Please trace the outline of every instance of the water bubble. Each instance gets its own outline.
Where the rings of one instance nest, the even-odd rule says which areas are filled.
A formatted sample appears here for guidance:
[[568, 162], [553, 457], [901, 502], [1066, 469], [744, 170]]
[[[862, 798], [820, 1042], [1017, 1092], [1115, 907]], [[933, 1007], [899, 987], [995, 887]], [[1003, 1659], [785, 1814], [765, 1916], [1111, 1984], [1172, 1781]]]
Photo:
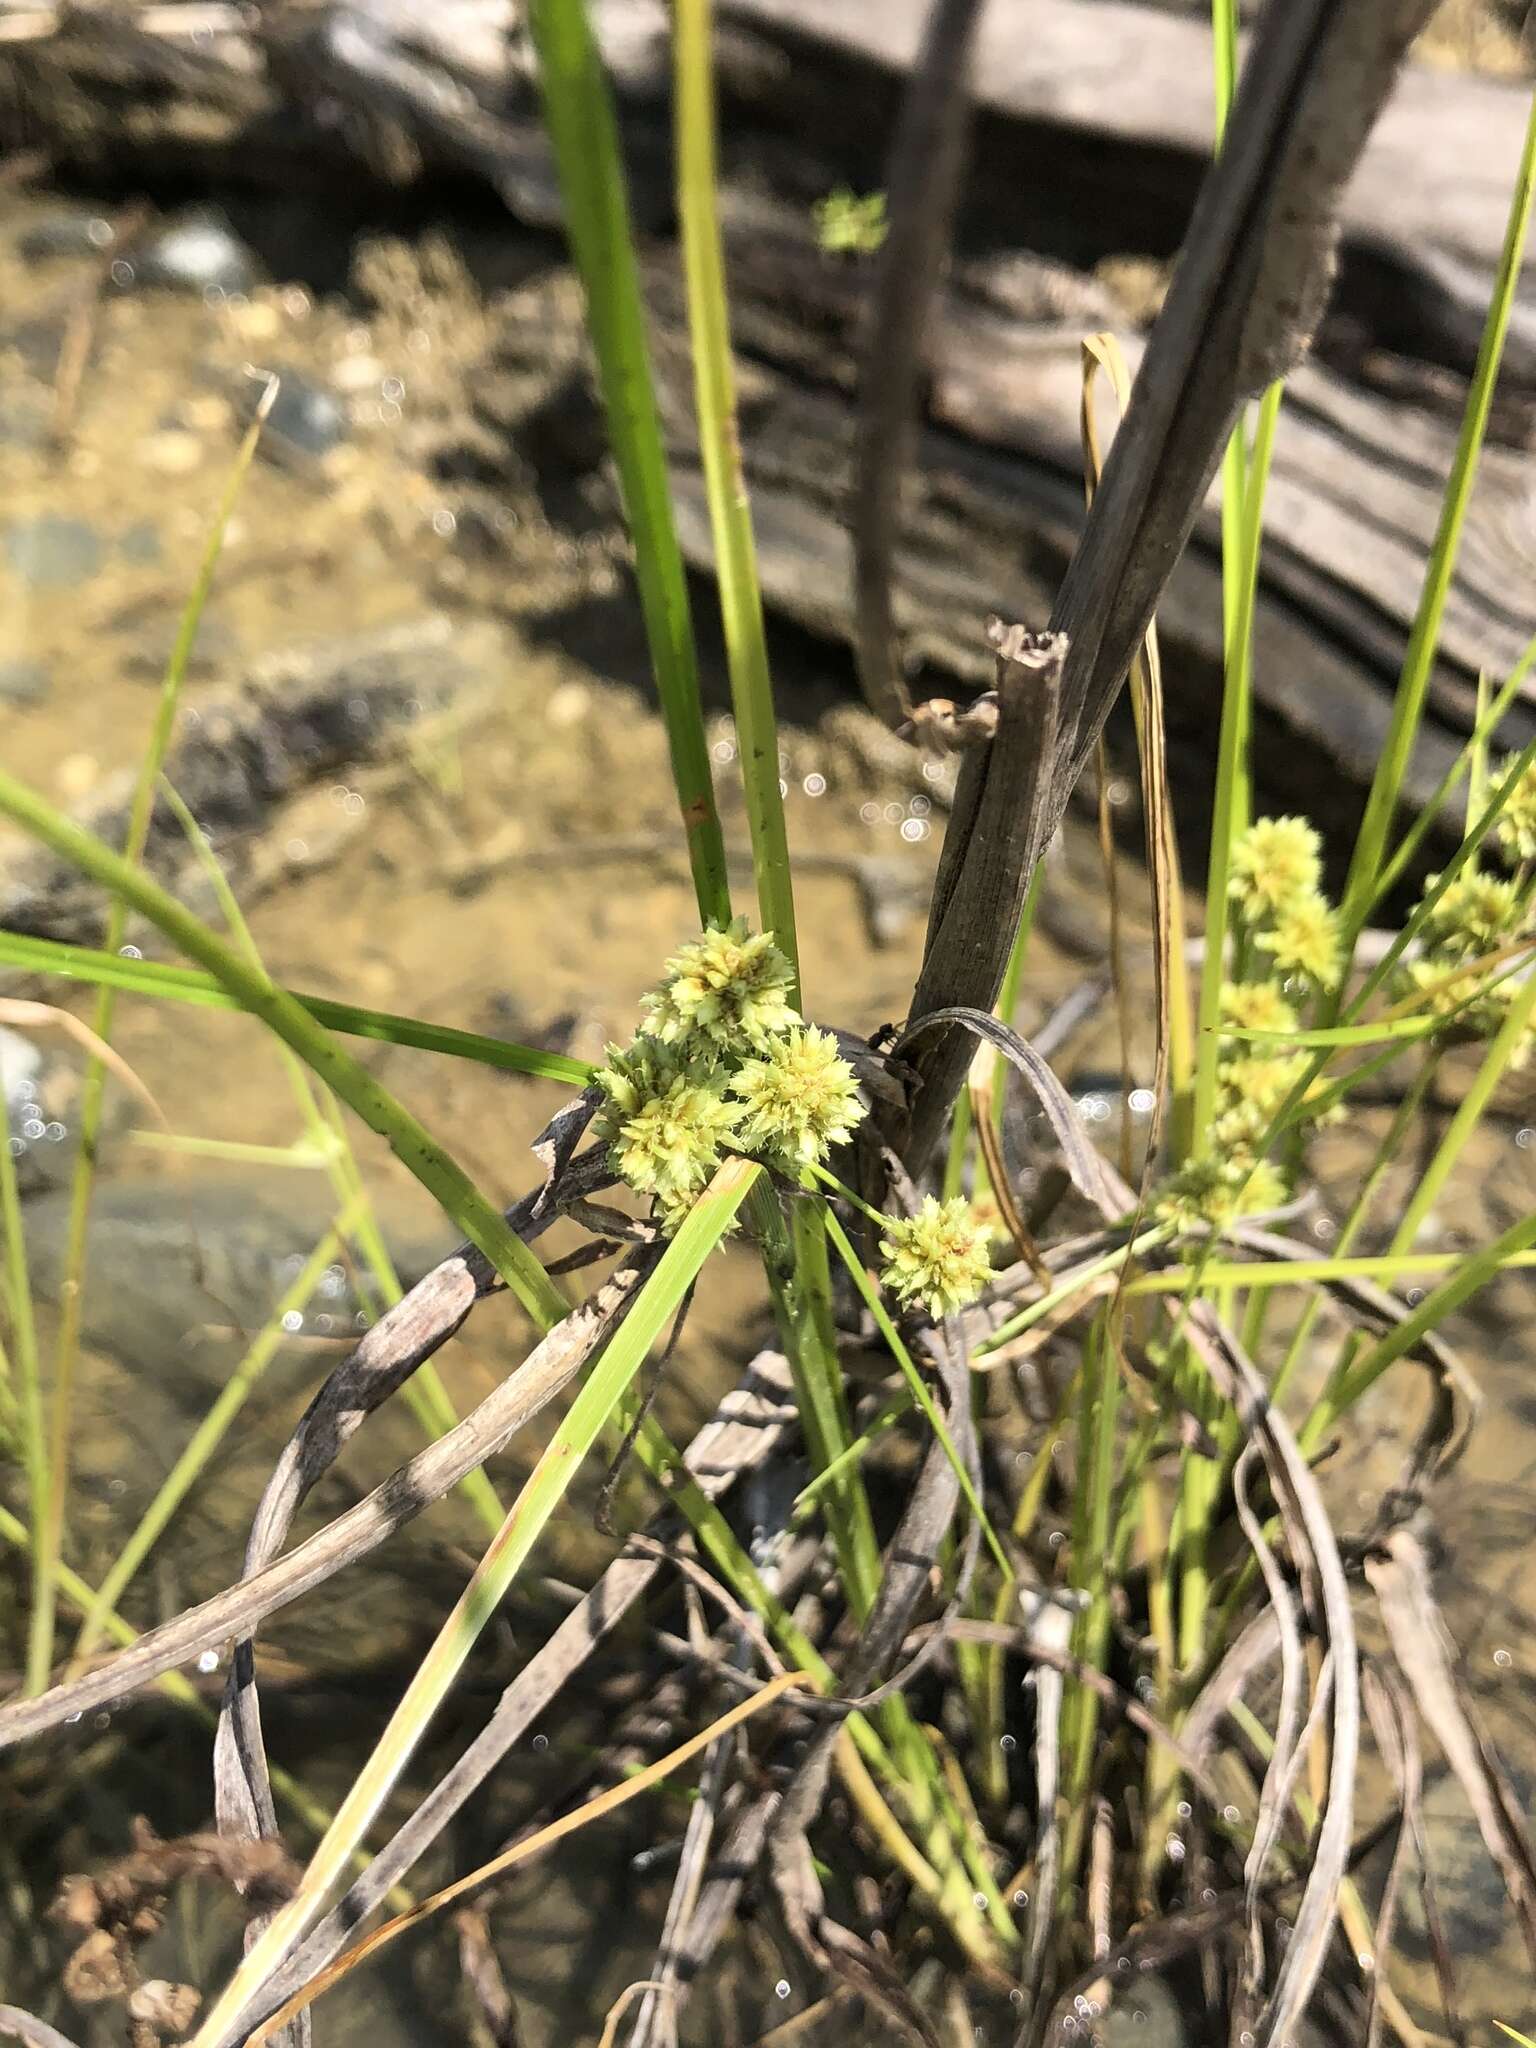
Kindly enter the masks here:
[[378, 417], [381, 423], [391, 425], [397, 423], [402, 417], [402, 409], [397, 402], [390, 400], [385, 400], [378, 405]]
[[1181, 1801], [1177, 1803], [1176, 1812], [1181, 1819], [1188, 1819], [1192, 1817], [1193, 1809], [1191, 1803], [1187, 1801]]
[[1012, 1894], [1012, 1901], [1015, 1906], [1026, 1907], [1029, 1903], [1029, 1894], [1027, 1890], [1019, 1889]]
[[1222, 1818], [1228, 1825], [1235, 1825], [1240, 1819], [1239, 1809], [1235, 1805], [1229, 1804], [1222, 1808]]
[[1518, 1129], [1514, 1135], [1514, 1142], [1517, 1147], [1523, 1150], [1529, 1149], [1536, 1144], [1536, 1128], [1526, 1126]]
[[136, 274], [133, 264], [119, 257], [112, 262], [109, 273], [112, 282], [121, 288], [125, 288], [133, 283]]
[[536, 1753], [542, 1753], [547, 1750], [549, 1745], [547, 1735], [541, 1733], [534, 1736], [531, 1746]]
[[65, 1721], [65, 1725], [74, 1725], [80, 1722], [82, 1714], [79, 1710], [66, 1716]]
[[1000, 1738], [1000, 1747], [1004, 1753], [1011, 1754], [1017, 1749], [1017, 1739], [1011, 1734], [1004, 1733]]
[[720, 764], [730, 764], [736, 757], [736, 748], [734, 742], [728, 739], [723, 739], [715, 743], [711, 750], [714, 759]]
[[928, 815], [932, 807], [929, 797], [919, 794], [914, 796], [909, 800], [908, 809], [913, 816], [924, 817]]
[[280, 1272], [286, 1277], [295, 1278], [302, 1269], [304, 1262], [302, 1254], [296, 1252], [285, 1255], [280, 1262]]
[[1312, 1230], [1315, 1237], [1322, 1242], [1332, 1241], [1337, 1235], [1337, 1226], [1333, 1220], [1327, 1216], [1319, 1215], [1312, 1219]]
[[308, 855], [308, 848], [307, 841], [301, 837], [295, 836], [289, 838], [285, 844], [285, 852], [290, 859], [297, 860], [305, 859]]
[[1010, 2003], [1016, 2007], [1022, 2007], [1024, 2003], [1024, 1995], [1021, 1989], [1014, 1987], [1009, 1994]]
[[66, 1126], [60, 1120], [50, 1120], [45, 1128], [45, 1135], [50, 1142], [56, 1143], [62, 1141], [67, 1135]]
[[361, 815], [366, 807], [366, 799], [360, 791], [348, 791], [344, 800], [343, 807], [347, 814], [353, 816]]
[[1510, 1667], [1513, 1661], [1511, 1653], [1507, 1648], [1499, 1647], [1493, 1651], [1493, 1661], [1496, 1666], [1502, 1669]]
[[1371, 1973], [1375, 1966], [1375, 1959], [1373, 1954], [1368, 1951], [1357, 1952], [1355, 1960], [1360, 1971], [1365, 1974]]
[[402, 379], [394, 375], [383, 378], [380, 388], [382, 398], [387, 402], [398, 404], [405, 396], [406, 387]]
[[211, 1674], [217, 1669], [219, 1660], [218, 1653], [210, 1648], [200, 1653], [197, 1659], [197, 1669], [204, 1674]]
[[140, 959], [144, 957], [140, 948], [131, 944], [125, 944], [119, 950], [121, 957], [132, 959]]
[[371, 1319], [366, 1311], [360, 1309], [354, 1313], [353, 1322], [353, 1327], [359, 1330], [366, 1330], [370, 1325]]
[[825, 776], [818, 772], [813, 772], [806, 775], [803, 780], [802, 787], [806, 795], [814, 798], [823, 795], [827, 788], [827, 782]]
[[925, 760], [922, 765], [922, 774], [927, 781], [935, 781], [939, 780], [943, 772], [942, 764], [933, 760]]
[[788, 783], [786, 779], [781, 776], [778, 781], [778, 787], [781, 798], [788, 796]]
[[979, 1911], [985, 1910], [987, 1903], [986, 1896], [978, 1892], [973, 1894], [973, 1905]]
[[1217, 1893], [1213, 1887], [1204, 1887], [1201, 1893], [1202, 1903], [1209, 1905], [1216, 1903]]
[[457, 529], [457, 517], [449, 507], [439, 507], [432, 513], [431, 524], [434, 532], [441, 537], [451, 537]]
[[900, 822], [904, 815], [904, 806], [892, 800], [884, 806], [883, 815], [886, 821], [894, 824]]
[[1186, 1847], [1182, 1840], [1176, 1836], [1169, 1836], [1166, 1845], [1166, 1854], [1169, 1860], [1178, 1864], [1184, 1860], [1186, 1853]]
[[282, 1327], [288, 1334], [294, 1334], [302, 1331], [304, 1324], [304, 1317], [301, 1311], [295, 1310], [290, 1310], [285, 1312], [281, 1319]]
[[781, 1979], [776, 1982], [774, 1988], [775, 1996], [781, 2000], [785, 2000], [790, 1997], [792, 1988], [788, 1980]]
[[322, 1335], [329, 1334], [334, 1326], [334, 1319], [330, 1314], [322, 1312], [314, 1318], [316, 1333]]
[[1424, 1299], [1424, 1291], [1421, 1287], [1411, 1286], [1405, 1291], [1405, 1299], [1410, 1307], [1419, 1305]]
[[37, 1140], [44, 1136], [46, 1127], [42, 1120], [36, 1117], [30, 1117], [22, 1124], [22, 1136], [29, 1140]]
[[1138, 1086], [1130, 1091], [1127, 1098], [1128, 1106], [1133, 1114], [1139, 1116], [1149, 1116], [1154, 1108], [1156, 1099], [1153, 1090]]
[[875, 802], [865, 802], [860, 808], [859, 815], [862, 822], [869, 823], [875, 823], [881, 816], [880, 808]]
[[12, 1157], [20, 1157], [27, 1149], [25, 1140], [19, 1136], [12, 1134], [8, 1140], [8, 1148]]
[[919, 843], [930, 835], [931, 828], [927, 821], [921, 818], [908, 817], [900, 826], [900, 837], [908, 843]]

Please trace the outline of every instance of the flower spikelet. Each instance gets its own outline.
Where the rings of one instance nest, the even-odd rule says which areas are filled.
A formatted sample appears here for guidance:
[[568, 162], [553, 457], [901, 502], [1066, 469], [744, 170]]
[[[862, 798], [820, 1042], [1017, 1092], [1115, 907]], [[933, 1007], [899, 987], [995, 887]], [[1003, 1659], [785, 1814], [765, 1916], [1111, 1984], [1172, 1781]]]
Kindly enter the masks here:
[[1304, 898], [1318, 894], [1321, 880], [1321, 843], [1318, 833], [1306, 820], [1297, 817], [1259, 818], [1236, 840], [1231, 853], [1229, 890], [1251, 918], [1278, 917]]
[[768, 934], [751, 935], [744, 917], [708, 930], [698, 939], [683, 946], [668, 963], [663, 984], [642, 999], [649, 1016], [649, 1033], [664, 1044], [685, 1046], [706, 1045], [717, 1051], [750, 1049], [760, 1051], [798, 1020], [788, 1000], [794, 977], [790, 964]]
[[921, 1301], [936, 1319], [955, 1313], [980, 1292], [991, 1276], [988, 1227], [963, 1196], [942, 1202], [929, 1194], [916, 1215], [909, 1219], [887, 1219], [887, 1234], [881, 1238], [884, 1283], [902, 1302]]
[[[1515, 881], [1488, 874], [1469, 865], [1448, 884], [1421, 927], [1421, 943], [1426, 953], [1438, 952], [1448, 961], [1476, 959], [1493, 952], [1517, 936], [1522, 920], [1522, 900]], [[1432, 876], [1428, 887], [1432, 890], [1439, 878]]]
[[1199, 1222], [1220, 1230], [1241, 1215], [1280, 1207], [1286, 1199], [1285, 1185], [1277, 1170], [1267, 1161], [1252, 1163], [1246, 1155], [1227, 1158], [1208, 1156], [1190, 1162], [1166, 1183], [1153, 1208], [1159, 1219], [1186, 1228]]
[[1311, 891], [1297, 896], [1278, 912], [1271, 927], [1256, 934], [1255, 944], [1272, 955], [1277, 969], [1284, 974], [1301, 974], [1321, 984], [1328, 984], [1338, 972], [1340, 947], [1336, 914], [1320, 894]]
[[691, 1195], [704, 1187], [725, 1149], [734, 1139], [739, 1110], [726, 1096], [722, 1077], [677, 1072], [618, 1121], [609, 1156], [615, 1169], [635, 1191], [668, 1200]]
[[770, 1043], [762, 1057], [744, 1061], [730, 1084], [743, 1103], [739, 1138], [746, 1148], [800, 1168], [821, 1162], [831, 1147], [845, 1141], [864, 1114], [853, 1071], [840, 1054], [835, 1037], [813, 1026], [796, 1026]]
[[[1496, 822], [1496, 833], [1500, 844], [1511, 857], [1523, 861], [1536, 860], [1536, 761], [1526, 767], [1515, 784]], [[1497, 780], [1501, 786], [1515, 765], [1512, 757], [1502, 764]]]
[[1225, 983], [1220, 992], [1220, 1015], [1223, 1023], [1238, 1030], [1287, 1032], [1297, 1029], [1297, 1013], [1278, 988], [1271, 982]]

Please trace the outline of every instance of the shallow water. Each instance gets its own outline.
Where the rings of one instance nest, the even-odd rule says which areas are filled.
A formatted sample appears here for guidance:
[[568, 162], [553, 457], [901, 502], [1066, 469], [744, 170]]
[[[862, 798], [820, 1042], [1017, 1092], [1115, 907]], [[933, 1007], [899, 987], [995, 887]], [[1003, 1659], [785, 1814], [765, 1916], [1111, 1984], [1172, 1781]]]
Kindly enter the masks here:
[[[568, 292], [551, 248], [530, 237], [502, 257], [491, 301], [443, 240], [360, 240], [345, 293], [300, 282], [317, 263], [254, 284], [226, 267], [208, 291], [112, 285], [113, 204], [9, 192], [0, 211], [0, 706], [8, 766], [68, 804], [90, 803], [143, 748], [175, 622], [262, 369], [284, 373], [284, 406], [242, 492], [190, 675], [189, 721], [273, 650], [446, 613], [476, 653], [476, 683], [371, 763], [296, 790], [231, 857], [266, 964], [299, 989], [548, 1043], [589, 1059], [633, 1028], [636, 995], [695, 921], [657, 717], [635, 682], [643, 667], [609, 503], [573, 500], [531, 428], [527, 464], [486, 479], [485, 409], [542, 423], [563, 367], [540, 354], [537, 294]], [[70, 1554], [87, 1578], [99, 1576], [207, 1399], [327, 1218], [324, 1178], [312, 1168], [232, 1166], [144, 1146], [142, 1112], [118, 1105], [87, 1322], [93, 1345], [80, 1400]], [[944, 780], [854, 714], [843, 654], [784, 634], [785, 778], [810, 1006], [818, 1018], [866, 1032], [904, 1012], [942, 827]], [[1490, 1289], [1455, 1332], [1488, 1400], [1482, 1429], [1434, 1506], [1446, 1608], [1492, 1721], [1517, 1768], [1529, 1754], [1536, 1673], [1531, 1275]], [[380, 1562], [265, 1631], [274, 1748], [323, 1794], [336, 1793], [464, 1574], [478, 1529], [451, 1501]], [[595, 2035], [607, 2000], [642, 1969], [669, 1873], [634, 1867], [629, 1835], [518, 1879], [495, 1922], [531, 2042]], [[205, 1763], [180, 1722], [141, 1707], [76, 1732], [81, 1750], [106, 1745], [92, 1790], [18, 1766], [21, 1870], [45, 1897], [56, 1871], [109, 1858], [138, 1810], [168, 1833], [206, 1818]], [[228, 1446], [142, 1574], [127, 1607], [141, 1625], [228, 1581], [270, 1459], [340, 1342], [342, 1313], [319, 1306], [262, 1383]], [[184, 1136], [287, 1146], [299, 1128], [281, 1067], [255, 1028], [234, 1017], [123, 1002], [114, 1041]], [[559, 1091], [420, 1053], [385, 1047], [369, 1060], [486, 1188], [507, 1199], [532, 1177], [526, 1147]], [[1435, 1223], [1446, 1246], [1485, 1242], [1536, 1197], [1536, 1098], [1512, 1095]], [[1025, 987], [1026, 1025], [1079, 983], [1104, 935], [1090, 834], [1072, 819]], [[751, 1265], [728, 1251], [701, 1292], [667, 1399], [686, 1415], [709, 1401], [751, 1348], [765, 1313]], [[1519, 2019], [1520, 1954], [1496, 1889], [1469, 1862], [1458, 1896], [1474, 1996]], [[347, 2030], [405, 2043], [438, 2036], [437, 1978], [399, 1960], [345, 1996]], [[580, 1761], [585, 1709], [571, 1712], [550, 1750], [528, 1752], [433, 1868], [463, 1867], [497, 1841], [552, 1772]], [[358, 1148], [404, 1264], [418, 1268], [444, 1240], [439, 1220], [402, 1169], [363, 1133]], [[452, 1397], [467, 1407], [517, 1358], [527, 1331], [501, 1300], [441, 1360]], [[1412, 1401], [1389, 1379], [1374, 1399], [1375, 1448], [1329, 1481], [1360, 1523], [1394, 1472]], [[559, 1593], [546, 1586], [489, 1643], [435, 1740], [467, 1730]], [[415, 1447], [410, 1420], [390, 1410], [373, 1421], [311, 1511], [330, 1513]], [[793, 2008], [803, 1989], [753, 1930], [736, 2012], [748, 2039]], [[204, 1976], [233, 1923], [220, 1906], [180, 1899], [166, 1973]], [[1114, 1018], [1096, 1014], [1063, 1056], [1108, 1127], [1118, 1108], [1097, 1077], [1119, 1070]], [[1348, 1185], [1386, 1127], [1387, 1107], [1363, 1111], [1319, 1149], [1324, 1187]], [[541, 1554], [550, 1579], [580, 1579], [608, 1550], [581, 1514]], [[717, 712], [710, 730], [729, 839], [746, 848], [729, 723]], [[34, 1929], [16, 1967], [45, 1982], [61, 1951]], [[1466, 1845], [1456, 1796], [1436, 1791], [1447, 1850]], [[33, 1206], [43, 1290], [56, 1196]], [[77, 389], [59, 375], [85, 325], [90, 346]], [[532, 1452], [523, 1447], [495, 1475], [509, 1486]], [[706, 650], [711, 701], [724, 702], [717, 660]]]

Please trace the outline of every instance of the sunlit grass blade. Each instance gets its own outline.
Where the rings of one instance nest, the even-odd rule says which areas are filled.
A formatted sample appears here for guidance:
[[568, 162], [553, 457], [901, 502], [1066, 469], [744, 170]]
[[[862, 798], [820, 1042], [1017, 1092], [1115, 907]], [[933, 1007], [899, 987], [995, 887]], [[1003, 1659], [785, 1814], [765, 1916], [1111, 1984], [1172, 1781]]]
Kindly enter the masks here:
[[275, 1915], [204, 2018], [193, 2048], [212, 2048], [247, 2001], [316, 1918], [481, 1633], [497, 1610], [604, 1425], [611, 1420], [669, 1316], [675, 1312], [763, 1169], [754, 1163], [732, 1158], [718, 1169], [586, 1378], [438, 1636], [418, 1666], [378, 1743], [343, 1801], [331, 1828], [314, 1853], [297, 1894]]
[[1384, 745], [1357, 836], [1341, 906], [1341, 918], [1348, 944], [1352, 944], [1376, 899], [1388, 839], [1419, 730], [1438, 647], [1442, 620], [1456, 565], [1522, 263], [1536, 175], [1536, 99], [1533, 95], [1522, 155], [1511, 198], [1505, 237], [1457, 444]]
[[80, 1647], [87, 1652], [107, 1614], [114, 1609], [178, 1507], [201, 1476], [249, 1396], [290, 1335], [290, 1317], [301, 1316], [326, 1271], [338, 1258], [345, 1235], [355, 1226], [359, 1204], [355, 1203], [338, 1217], [330, 1229], [321, 1237], [205, 1413], [99, 1586], [80, 1629]]
[[[1452, 1272], [1466, 1261], [1463, 1252], [1408, 1252], [1400, 1254], [1349, 1255], [1289, 1260], [1213, 1260], [1202, 1269], [1203, 1284], [1247, 1290], [1294, 1286], [1325, 1286], [1333, 1282], [1361, 1279], [1388, 1283], [1415, 1279], [1426, 1274]], [[1185, 1266], [1171, 1266], [1139, 1274], [1126, 1284], [1126, 1296], [1181, 1292], [1188, 1284], [1191, 1270]], [[1536, 1253], [1516, 1251], [1504, 1258], [1503, 1269], [1518, 1270], [1536, 1266]]]
[[[33, 1591], [43, 1604], [31, 1617], [35, 1654], [51, 1664], [54, 1621], [54, 1564], [60, 1553], [64, 1531], [74, 1387], [84, 1307], [87, 1232], [108, 1070], [106, 1062], [95, 1056], [87, 1062], [83, 1078], [59, 1298], [49, 1434], [47, 1504], [42, 1552], [35, 1562], [41, 1576]], [[186, 674], [233, 510], [279, 386], [269, 378], [229, 473], [209, 531], [193, 587], [181, 614], [130, 806], [122, 859], [132, 868], [141, 863], [150, 827], [159, 775], [170, 746]], [[108, 906], [105, 951], [119, 951], [126, 931], [127, 903], [115, 895]], [[92, 1030], [101, 1042], [111, 1041], [116, 992], [104, 986], [98, 995]]]
[[[373, 1296], [366, 1305], [377, 1315], [401, 1299], [402, 1290], [351, 1146], [345, 1120], [332, 1094], [318, 1085], [290, 1046], [274, 1040], [274, 1049], [287, 1075], [296, 1107], [308, 1133], [308, 1146], [323, 1162], [338, 1204], [352, 1219], [349, 1231], [361, 1270], [371, 1279]], [[254, 967], [264, 970], [264, 962], [233, 890], [207, 836], [175, 788], [163, 778], [162, 791], [206, 877], [232, 937]], [[447, 1433], [460, 1419], [435, 1362], [428, 1359], [410, 1376], [401, 1392], [428, 1439]], [[459, 1490], [492, 1535], [499, 1527], [505, 1510], [486, 1472], [476, 1468], [461, 1481]]]
[[677, 536], [651, 369], [614, 106], [583, 0], [532, 0], [526, 20], [537, 54], [545, 120], [556, 160], [571, 247], [582, 282], [610, 439], [635, 552], [635, 571], [701, 919], [724, 924], [731, 912], [725, 853], [705, 742], [686, 578]]
[[16, 779], [0, 771], [0, 812], [149, 920], [173, 944], [206, 969], [236, 1002], [292, 1047], [306, 1065], [381, 1137], [487, 1258], [542, 1329], [562, 1319], [568, 1305], [530, 1249], [515, 1236], [501, 1215], [409, 1110], [331, 1037], [307, 1010], [145, 874]]
[[[1408, 868], [1454, 792], [1468, 773], [1479, 752], [1487, 750], [1511, 705], [1516, 701], [1536, 659], [1536, 638], [1530, 640], [1514, 667], [1477, 721], [1470, 736], [1450, 764], [1429, 800], [1423, 805], [1373, 887], [1366, 915], [1387, 895]], [[1469, 798], [1473, 817], [1479, 804]]]
[[0, 1235], [3, 1239], [4, 1296], [11, 1350], [0, 1344], [0, 1376], [15, 1392], [15, 1407], [27, 1487], [31, 1579], [25, 1681], [27, 1693], [40, 1693], [47, 1688], [52, 1659], [54, 1596], [50, 1558], [50, 1465], [39, 1353], [15, 1160], [9, 1140], [9, 1089], [0, 1057], [0, 1110], [5, 1114], [5, 1128], [0, 1131]]
[[[564, 1055], [440, 1024], [286, 990], [285, 994], [324, 1027], [355, 1037], [434, 1052], [578, 1088], [588, 1085], [594, 1071], [588, 1064]], [[212, 973], [20, 934], [0, 931], [0, 966], [66, 978], [131, 994], [226, 1010], [246, 1008]]]
[[721, 238], [717, 213], [714, 86], [711, 65], [712, 0], [676, 0], [674, 24], [677, 180], [700, 443], [708, 498], [720, 601], [762, 923], [796, 969], [795, 1004], [799, 1003], [799, 961], [782, 793], [777, 732], [751, 513], [742, 472]]
[[1393, 1362], [1411, 1352], [1426, 1334], [1437, 1330], [1462, 1304], [1536, 1244], [1536, 1210], [1520, 1219], [1496, 1240], [1475, 1253], [1458, 1258], [1447, 1278], [1408, 1316], [1348, 1367], [1321, 1397], [1300, 1436], [1303, 1450], [1314, 1451], [1331, 1424], [1360, 1398]]

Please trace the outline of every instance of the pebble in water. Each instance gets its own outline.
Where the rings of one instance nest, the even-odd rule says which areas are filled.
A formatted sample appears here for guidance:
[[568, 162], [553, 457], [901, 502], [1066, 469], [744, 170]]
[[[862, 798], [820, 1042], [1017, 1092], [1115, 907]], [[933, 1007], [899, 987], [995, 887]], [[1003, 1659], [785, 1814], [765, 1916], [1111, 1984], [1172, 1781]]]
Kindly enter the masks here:
[[57, 515], [44, 515], [14, 523], [5, 530], [4, 551], [10, 566], [22, 582], [34, 588], [69, 588], [91, 579], [103, 565], [104, 545], [97, 531], [85, 521]]
[[[348, 426], [346, 411], [334, 393], [289, 365], [273, 364], [270, 371], [279, 379], [279, 389], [262, 432], [259, 450], [268, 460], [291, 465], [308, 465], [320, 462], [347, 438]], [[244, 399], [247, 413], [253, 413], [265, 386], [254, 378]]]
[[62, 209], [47, 214], [33, 223], [22, 235], [19, 242], [20, 254], [30, 263], [98, 254], [110, 246], [116, 237], [112, 224], [102, 216], [83, 211]]
[[0, 703], [15, 706], [31, 706], [43, 702], [51, 691], [51, 675], [47, 665], [40, 661], [18, 658], [0, 661]]
[[254, 254], [235, 235], [224, 215], [215, 209], [196, 208], [180, 213], [147, 232], [112, 268], [112, 281], [123, 291], [146, 287], [206, 294], [248, 292], [261, 278]]

